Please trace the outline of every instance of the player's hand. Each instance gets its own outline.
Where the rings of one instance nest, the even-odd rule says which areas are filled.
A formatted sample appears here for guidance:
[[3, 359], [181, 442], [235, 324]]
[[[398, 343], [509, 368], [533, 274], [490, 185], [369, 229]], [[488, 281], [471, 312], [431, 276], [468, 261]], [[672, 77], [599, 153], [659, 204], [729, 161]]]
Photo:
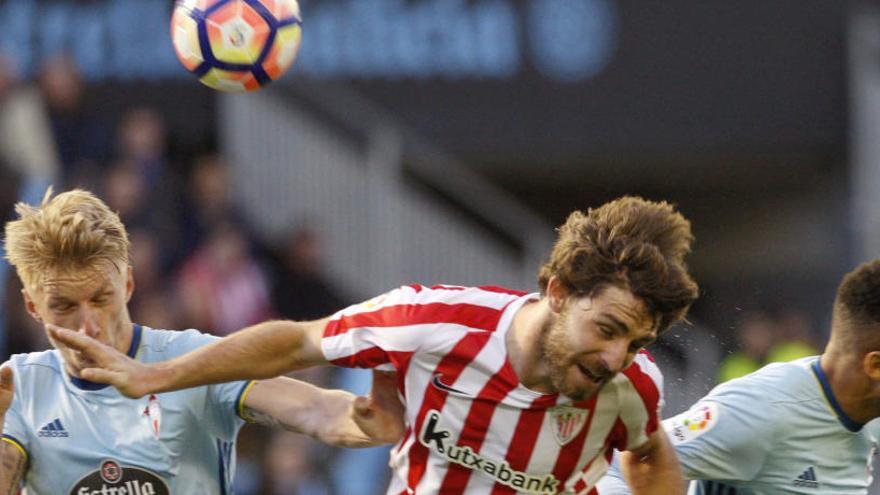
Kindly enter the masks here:
[[8, 363], [0, 368], [0, 420], [3, 417], [10, 406], [14, 396], [14, 384], [12, 368]]
[[80, 352], [94, 363], [95, 367], [82, 369], [79, 374], [81, 378], [94, 382], [112, 385], [124, 395], [131, 398], [139, 398], [152, 392], [150, 386], [154, 381], [158, 371], [153, 367], [137, 361], [109, 346], [81, 333], [53, 325], [47, 323], [46, 327], [50, 337], [72, 349]]
[[395, 443], [402, 437], [405, 429], [404, 418], [404, 407], [397, 395], [397, 373], [390, 373], [373, 371], [373, 387], [368, 397], [357, 397], [352, 406], [352, 417], [360, 429], [373, 440], [379, 443]]

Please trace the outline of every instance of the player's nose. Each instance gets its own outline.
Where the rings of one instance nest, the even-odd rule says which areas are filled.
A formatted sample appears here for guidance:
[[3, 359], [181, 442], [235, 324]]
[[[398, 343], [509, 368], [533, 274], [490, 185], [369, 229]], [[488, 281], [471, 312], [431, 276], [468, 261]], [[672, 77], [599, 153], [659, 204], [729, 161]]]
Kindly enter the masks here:
[[97, 321], [94, 314], [87, 309], [82, 309], [80, 317], [80, 323], [78, 328], [80, 332], [93, 338], [97, 338], [100, 332], [99, 326], [97, 325]]
[[628, 354], [628, 343], [623, 339], [616, 339], [608, 343], [608, 344], [601, 354], [601, 358], [604, 365], [610, 374], [615, 374], [619, 372], [625, 367]]

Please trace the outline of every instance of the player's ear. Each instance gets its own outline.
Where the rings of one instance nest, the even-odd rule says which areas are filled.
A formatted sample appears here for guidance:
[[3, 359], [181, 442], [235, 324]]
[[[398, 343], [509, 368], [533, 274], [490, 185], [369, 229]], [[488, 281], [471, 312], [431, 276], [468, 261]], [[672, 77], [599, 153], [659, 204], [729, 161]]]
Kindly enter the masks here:
[[130, 300], [131, 296], [132, 296], [135, 285], [133, 274], [133, 267], [129, 264], [127, 268], [126, 291], [126, 295], [125, 299], [126, 303]]
[[864, 356], [863, 363], [863, 367], [865, 372], [872, 381], [876, 383], [880, 383], [880, 351], [871, 351]]
[[37, 322], [42, 322], [42, 319], [38, 313], [36, 309], [36, 305], [26, 288], [22, 288], [21, 292], [24, 302], [26, 310], [30, 316], [34, 318]]
[[546, 291], [550, 309], [555, 313], [560, 313], [564, 306], [566, 300], [570, 293], [567, 288], [557, 276], [553, 276], [549, 279]]

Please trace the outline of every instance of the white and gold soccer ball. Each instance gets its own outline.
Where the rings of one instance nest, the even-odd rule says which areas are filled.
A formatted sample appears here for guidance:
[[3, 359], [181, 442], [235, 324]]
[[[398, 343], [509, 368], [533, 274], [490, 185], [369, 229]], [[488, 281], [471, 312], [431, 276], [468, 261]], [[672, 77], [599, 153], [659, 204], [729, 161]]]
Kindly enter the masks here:
[[300, 9], [296, 0], [177, 0], [171, 20], [171, 34], [176, 53], [182, 64], [204, 84], [218, 90], [236, 92], [254, 91], [280, 77], [293, 63], [298, 53], [302, 35]]

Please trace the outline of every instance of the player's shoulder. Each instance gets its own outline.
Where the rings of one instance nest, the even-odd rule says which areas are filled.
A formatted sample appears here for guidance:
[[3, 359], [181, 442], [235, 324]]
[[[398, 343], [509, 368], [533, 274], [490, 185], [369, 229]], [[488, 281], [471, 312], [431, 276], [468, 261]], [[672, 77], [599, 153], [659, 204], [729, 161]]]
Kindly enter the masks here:
[[812, 363], [816, 362], [817, 356], [812, 356], [793, 361], [780, 363], [771, 363], [754, 372], [742, 377], [734, 379], [719, 385], [709, 393], [708, 398], [719, 400], [730, 397], [736, 400], [747, 400], [765, 403], [798, 402], [820, 397], [820, 391], [816, 384], [816, 379], [811, 369]]
[[11, 355], [7, 363], [13, 367], [13, 371], [19, 375], [25, 375], [46, 373], [59, 375], [63, 370], [63, 364], [60, 358], [58, 351], [53, 349], [49, 350]]
[[633, 361], [622, 373], [625, 380], [633, 386], [640, 395], [645, 396], [653, 396], [659, 393], [663, 388], [663, 376], [659, 367], [656, 363], [652, 355], [646, 350], [641, 350], [636, 355]]
[[137, 357], [146, 362], [151, 362], [169, 359], [188, 352], [218, 339], [218, 337], [204, 333], [194, 329], [178, 330], [154, 329], [142, 325], [141, 337]]
[[797, 422], [787, 420], [792, 414], [797, 415], [802, 408], [812, 408], [821, 397], [810, 367], [815, 357], [790, 362], [769, 364], [752, 373], [720, 384], [686, 411], [663, 421], [664, 427], [676, 445], [694, 440], [712, 431], [710, 437], [725, 438], [727, 442], [742, 443], [749, 442], [757, 445], [763, 445], [770, 439], [786, 435], [797, 429]]
[[59, 352], [53, 349], [44, 351], [11, 355], [6, 364], [12, 367], [16, 390], [16, 397], [31, 404], [46, 401], [44, 391], [55, 390], [52, 385], [63, 381], [65, 374], [64, 366]]
[[401, 298], [409, 299], [414, 304], [422, 303], [467, 304], [481, 306], [497, 309], [501, 309], [511, 302], [528, 294], [524, 292], [497, 286], [464, 286], [444, 284], [430, 285], [412, 284], [400, 287], [397, 291]]
[[369, 326], [378, 324], [398, 326], [420, 323], [435, 323], [447, 321], [457, 321], [466, 323], [472, 321], [485, 322], [497, 319], [505, 308], [518, 299], [529, 296], [521, 292], [492, 286], [472, 287], [449, 285], [428, 285], [412, 284], [402, 286], [361, 303], [350, 306], [339, 311], [331, 317], [331, 321], [339, 321], [352, 317], [348, 325], [362, 323]]

